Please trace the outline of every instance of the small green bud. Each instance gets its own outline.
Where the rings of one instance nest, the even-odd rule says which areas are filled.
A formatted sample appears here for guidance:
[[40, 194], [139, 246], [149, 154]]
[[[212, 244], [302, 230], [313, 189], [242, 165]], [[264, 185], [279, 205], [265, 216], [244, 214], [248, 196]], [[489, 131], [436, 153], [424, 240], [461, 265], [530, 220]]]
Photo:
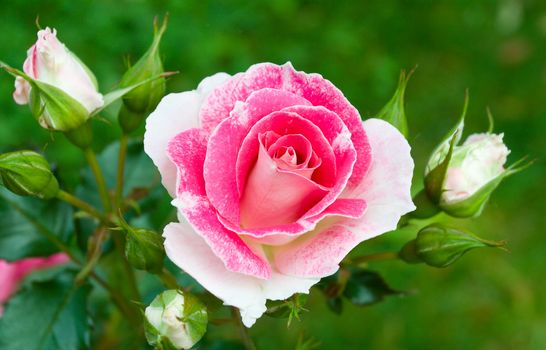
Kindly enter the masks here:
[[403, 69], [400, 75], [398, 86], [392, 98], [377, 115], [377, 118], [385, 120], [394, 126], [407, 138], [409, 134], [406, 116], [404, 106], [404, 95], [407, 84], [414, 70], [410, 71], [407, 75]]
[[145, 310], [145, 329], [147, 342], [156, 349], [173, 349], [171, 350], [190, 349], [202, 338], [206, 331], [208, 321], [208, 317], [205, 305], [201, 301], [191, 294], [177, 290], [167, 290], [158, 295]]
[[[133, 89], [123, 97], [123, 103], [126, 110], [121, 111], [119, 117], [120, 124], [125, 132], [129, 132], [137, 128], [145, 118], [148, 113], [155, 108], [165, 93], [165, 77], [152, 80]], [[164, 73], [163, 65], [159, 53], [160, 41], [166, 29], [167, 23], [166, 18], [159, 29], [154, 21], [154, 38], [152, 44], [145, 54], [131, 67], [128, 69], [122, 78], [120, 86], [122, 88], [131, 86]], [[134, 117], [135, 121], [127, 120]]]
[[57, 180], [51, 171], [49, 164], [43, 156], [35, 152], [26, 150], [0, 154], [0, 175], [5, 187], [14, 193], [23, 196], [35, 196], [44, 199], [50, 199], [56, 196], [59, 191], [59, 186]]
[[135, 268], [152, 272], [159, 272], [163, 267], [163, 263], [165, 255], [163, 244], [163, 238], [155, 232], [146, 229], [134, 228], [128, 226], [124, 227], [126, 234], [125, 254], [130, 264]]
[[401, 258], [408, 262], [416, 262], [416, 256], [423, 262], [430, 266], [442, 268], [452, 264], [468, 251], [477, 248], [490, 247], [503, 248], [506, 242], [495, 242], [482, 239], [472, 234], [458, 229], [446, 227], [439, 224], [432, 224], [420, 230], [414, 243], [408, 243], [402, 250], [400, 254]]

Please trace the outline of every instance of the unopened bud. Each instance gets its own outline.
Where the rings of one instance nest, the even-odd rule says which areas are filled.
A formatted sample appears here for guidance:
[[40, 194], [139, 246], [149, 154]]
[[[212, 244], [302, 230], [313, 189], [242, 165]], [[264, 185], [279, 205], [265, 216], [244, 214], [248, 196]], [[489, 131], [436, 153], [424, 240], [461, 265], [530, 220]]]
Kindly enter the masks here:
[[207, 311], [203, 303], [194, 296], [188, 293], [177, 290], [167, 290], [157, 296], [145, 310], [145, 326], [146, 336], [148, 343], [158, 349], [189, 349], [197, 343], [205, 334], [208, 321]]
[[506, 242], [496, 242], [482, 239], [470, 233], [457, 229], [447, 227], [437, 224], [432, 224], [422, 229], [418, 234], [416, 239], [409, 242], [404, 246], [399, 254], [403, 260], [410, 263], [423, 262], [431, 266], [440, 268], [449, 266], [470, 250], [477, 248], [490, 247], [503, 248]]
[[0, 176], [5, 187], [14, 193], [23, 196], [33, 196], [45, 199], [49, 199], [55, 197], [59, 191], [59, 186], [57, 181], [51, 170], [50, 166], [46, 159], [41, 155], [35, 152], [26, 150], [0, 154]]
[[163, 263], [165, 255], [163, 244], [163, 240], [161, 236], [155, 232], [150, 230], [138, 228], [134, 228], [127, 226], [125, 229], [127, 234], [126, 235], [125, 254], [130, 264], [135, 268], [152, 272], [159, 272], [163, 267]]

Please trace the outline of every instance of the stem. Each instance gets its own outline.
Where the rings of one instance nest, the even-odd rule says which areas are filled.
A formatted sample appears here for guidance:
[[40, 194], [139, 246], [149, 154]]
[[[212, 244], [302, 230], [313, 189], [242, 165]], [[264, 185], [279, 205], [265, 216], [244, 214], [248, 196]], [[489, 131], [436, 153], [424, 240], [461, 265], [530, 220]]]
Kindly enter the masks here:
[[240, 313], [237, 308], [233, 307], [231, 309], [232, 317], [238, 327], [241, 339], [246, 350], [256, 350], [256, 347], [249, 334], [247, 329], [242, 322], [241, 316]]
[[130, 296], [136, 301], [140, 301], [140, 295], [137, 286], [134, 271], [127, 260], [124, 253], [124, 245], [123, 238], [119, 232], [115, 232], [112, 235], [116, 249], [117, 253], [118, 253], [123, 265], [128, 281], [130, 291], [132, 295]]
[[105, 216], [92, 206], [86, 202], [76, 197], [69, 193], [59, 189], [58, 195], [57, 193], [57, 198], [66, 202], [80, 209], [94, 217], [99, 220], [105, 222], [109, 221]]
[[120, 145], [118, 162], [117, 171], [116, 185], [115, 198], [115, 203], [117, 207], [121, 210], [121, 205], [123, 190], [123, 185], [125, 166], [126, 157], [128, 141], [128, 134], [122, 133], [120, 140]]
[[398, 253], [399, 252], [381, 252], [379, 253], [375, 253], [368, 255], [352, 258], [346, 260], [345, 264], [350, 265], [356, 265], [373, 261], [377, 261], [394, 260], [399, 258]]
[[179, 286], [177, 281], [174, 275], [169, 271], [165, 268], [163, 268], [157, 275], [165, 286], [170, 289], [180, 289], [181, 287]]
[[84, 153], [86, 158], [93, 173], [96, 179], [97, 184], [99, 193], [102, 203], [103, 207], [106, 212], [111, 212], [111, 206], [110, 199], [107, 188], [106, 183], [95, 154], [91, 147], [89, 147], [84, 149]]
[[102, 253], [102, 245], [107, 236], [107, 229], [103, 226], [99, 226], [97, 230], [93, 234], [88, 242], [88, 250], [86, 262], [76, 277], [76, 283], [82, 283], [93, 270], [100, 258]]

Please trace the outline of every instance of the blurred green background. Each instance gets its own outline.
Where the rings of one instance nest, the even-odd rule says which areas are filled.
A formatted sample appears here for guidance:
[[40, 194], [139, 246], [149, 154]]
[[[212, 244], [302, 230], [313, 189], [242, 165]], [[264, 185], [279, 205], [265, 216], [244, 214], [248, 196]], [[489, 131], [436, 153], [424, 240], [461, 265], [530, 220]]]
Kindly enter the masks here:
[[[309, 1], [148, 1], [0, 0], [0, 59], [19, 68], [35, 38], [37, 15], [41, 25], [55, 27], [61, 40], [95, 72], [103, 92], [113, 89], [124, 71], [126, 57], [136, 58], [145, 51], [151, 39], [151, 23], [155, 15], [170, 14], [169, 27], [161, 46], [166, 69], [181, 71], [167, 83], [169, 91], [192, 90], [202, 78], [219, 71], [236, 73], [257, 62], [270, 61], [280, 64], [290, 60], [298, 70], [320, 73], [340, 88], [365, 117], [375, 114], [393, 94], [400, 69], [418, 67], [407, 89], [406, 104], [418, 182], [428, 154], [460, 114], [465, 88], [471, 91], [467, 133], [487, 129], [486, 107], [490, 107], [496, 122], [496, 131], [505, 132], [505, 140], [512, 151], [510, 163], [527, 154], [537, 162], [529, 169], [505, 181], [496, 192], [480, 220], [462, 223], [485, 238], [508, 241], [510, 252], [488, 250], [470, 253], [447, 270], [407, 265], [400, 262], [377, 262], [370, 267], [381, 272], [393, 287], [416, 292], [404, 298], [393, 297], [373, 307], [361, 308], [345, 304], [341, 317], [328, 311], [320, 292], [314, 290], [301, 322], [295, 322], [287, 329], [285, 321], [264, 317], [250, 330], [260, 349], [292, 349], [302, 332], [320, 342], [322, 349], [546, 349], [546, 200], [546, 169], [544, 159], [546, 155], [546, 1], [519, 0]], [[45, 149], [48, 159], [57, 163], [59, 172], [69, 187], [76, 184], [83, 160], [78, 151], [59, 135], [51, 135], [38, 127], [27, 108], [16, 105], [11, 98], [13, 79], [6, 74], [0, 74], [0, 151], [23, 148]], [[411, 236], [401, 233], [384, 236], [363, 244], [358, 251], [367, 252], [397, 249]], [[96, 123], [96, 147], [101, 148], [115, 139], [119, 132], [114, 124]], [[210, 334], [235, 339], [238, 335], [234, 331], [211, 327]], [[110, 108], [104, 116], [112, 121], [117, 108]]]

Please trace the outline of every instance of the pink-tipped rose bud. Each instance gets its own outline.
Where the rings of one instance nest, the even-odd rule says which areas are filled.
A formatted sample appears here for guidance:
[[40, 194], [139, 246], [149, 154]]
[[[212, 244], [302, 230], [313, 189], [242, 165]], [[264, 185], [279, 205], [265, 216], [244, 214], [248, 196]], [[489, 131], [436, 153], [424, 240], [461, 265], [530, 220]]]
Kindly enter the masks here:
[[[49, 84], [60, 89], [81, 104], [90, 114], [104, 104], [103, 97], [97, 90], [97, 82], [91, 71], [71, 52], [57, 38], [55, 29], [47, 28], [39, 31], [37, 35], [38, 39], [34, 45], [27, 52], [27, 58], [24, 63], [23, 68], [24, 72], [30, 77], [38, 81]], [[17, 77], [15, 83], [15, 91], [13, 94], [14, 100], [19, 104], [28, 104], [31, 99], [31, 86], [29, 82], [21, 77]]]
[[68, 262], [68, 258], [64, 253], [60, 253], [44, 258], [29, 258], [23, 259], [13, 262], [8, 262], [4, 260], [0, 260], [0, 316], [3, 311], [3, 305], [16, 290], [19, 284], [27, 275], [36, 270], [54, 266], [60, 264]]

